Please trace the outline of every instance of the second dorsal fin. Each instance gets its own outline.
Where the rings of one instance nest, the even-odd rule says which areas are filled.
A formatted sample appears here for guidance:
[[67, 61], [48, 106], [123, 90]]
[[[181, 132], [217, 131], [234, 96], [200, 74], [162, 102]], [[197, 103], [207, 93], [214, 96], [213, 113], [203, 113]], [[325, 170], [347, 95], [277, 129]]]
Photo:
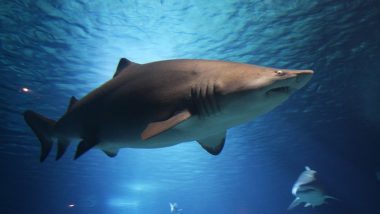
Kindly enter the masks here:
[[67, 109], [67, 112], [71, 111], [72, 108], [78, 100], [73, 96], [72, 96], [70, 100], [69, 105]]
[[114, 72], [113, 78], [114, 78], [119, 75], [122, 70], [123, 70], [131, 64], [132, 64], [132, 62], [125, 58], [121, 58], [118, 65], [115, 74]]

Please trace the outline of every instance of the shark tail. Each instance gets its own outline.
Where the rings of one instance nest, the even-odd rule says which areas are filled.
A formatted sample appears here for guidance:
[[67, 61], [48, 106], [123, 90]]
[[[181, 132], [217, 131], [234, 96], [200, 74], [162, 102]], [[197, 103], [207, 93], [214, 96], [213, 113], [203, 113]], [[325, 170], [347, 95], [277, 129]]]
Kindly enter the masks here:
[[34, 133], [38, 138], [41, 143], [41, 147], [40, 162], [43, 162], [51, 151], [53, 141], [54, 133], [54, 127], [56, 122], [41, 115], [32, 111], [29, 110], [24, 112], [24, 118], [26, 122], [33, 131]]

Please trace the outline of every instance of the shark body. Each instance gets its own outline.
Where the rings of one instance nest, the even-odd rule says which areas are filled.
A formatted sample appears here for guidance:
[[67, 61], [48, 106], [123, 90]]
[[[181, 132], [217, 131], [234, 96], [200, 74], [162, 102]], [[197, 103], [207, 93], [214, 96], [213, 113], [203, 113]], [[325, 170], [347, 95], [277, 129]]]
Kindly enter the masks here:
[[75, 159], [90, 149], [95, 147], [101, 149], [110, 157], [115, 157], [120, 148], [158, 148], [172, 146], [182, 142], [195, 141], [199, 142], [202, 147], [211, 154], [216, 155], [222, 151], [224, 145], [226, 129], [249, 121], [269, 111], [283, 102], [295, 91], [304, 86], [311, 78], [313, 71], [309, 70], [295, 70], [279, 69], [231, 62], [207, 60], [171, 60], [142, 64], [138, 64], [122, 58], [112, 79], [79, 100], [72, 97], [66, 113], [57, 121], [46, 118], [39, 114], [29, 110], [24, 113], [25, 120], [41, 142], [41, 152], [40, 161], [45, 160], [51, 149], [53, 142], [58, 141], [58, 148], [56, 159], [60, 159], [66, 150], [70, 141], [79, 140], [76, 152]]

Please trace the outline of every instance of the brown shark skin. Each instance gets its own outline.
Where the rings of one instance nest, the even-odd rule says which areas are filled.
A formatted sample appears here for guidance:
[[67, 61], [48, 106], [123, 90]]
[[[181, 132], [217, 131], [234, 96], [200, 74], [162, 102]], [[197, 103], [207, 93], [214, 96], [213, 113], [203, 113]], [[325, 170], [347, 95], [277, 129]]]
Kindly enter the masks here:
[[[248, 98], [255, 102], [260, 103], [261, 96], [273, 86], [280, 87], [285, 83], [295, 85], [294, 89], [299, 89], [307, 82], [313, 72], [309, 70], [293, 70], [281, 69], [285, 74], [275, 74], [279, 69], [225, 61], [180, 59], [155, 62], [144, 64], [131, 63], [115, 77], [102, 85], [75, 103], [71, 107], [54, 125], [54, 137], [58, 139], [82, 140], [91, 146], [95, 146], [105, 151], [116, 151], [120, 148], [157, 148], [175, 145], [181, 142], [199, 140], [225, 132], [229, 128], [251, 120], [255, 117], [270, 110], [274, 105], [269, 108], [265, 105], [261, 106], [255, 106], [251, 115], [249, 105], [241, 105], [239, 100]], [[188, 111], [190, 116], [182, 119], [184, 121], [161, 133], [144, 138], [142, 134], [149, 124], [166, 120], [183, 111]], [[257, 96], [248, 95], [251, 91], [260, 92]], [[249, 113], [240, 114], [242, 110]], [[216, 146], [223, 147], [215, 144], [210, 147]]]
[[[185, 102], [184, 97], [190, 96], [191, 87], [201, 90], [209, 85], [213, 85], [215, 89], [215, 94], [225, 95], [234, 91], [248, 89], [252, 80], [258, 78], [258, 72], [252, 72], [258, 69], [268, 69], [277, 70], [272, 68], [266, 68], [252, 65], [220, 61], [198, 60], [170, 60], [143, 64], [144, 65], [134, 64], [129, 66], [121, 72], [119, 76], [110, 80], [77, 102], [72, 111], [62, 117], [56, 125], [58, 133], [62, 131], [72, 136], [86, 139], [96, 136], [98, 141], [102, 143], [102, 138], [113, 139], [117, 140], [120, 133], [116, 133], [112, 131], [113, 127], [117, 124], [123, 126], [128, 127], [127, 123], [133, 123], [137, 130], [143, 131], [148, 123], [166, 119], [179, 110], [173, 107], [181, 107], [181, 103]], [[108, 129], [109, 134], [101, 132]], [[173, 88], [173, 84], [181, 86]], [[70, 121], [75, 121], [75, 127]], [[125, 129], [125, 133], [132, 131]]]
[[[115, 124], [133, 123], [142, 132], [145, 127], [148, 123], [162, 119], [166, 119], [179, 109], [174, 109], [173, 106], [181, 106], [184, 97], [190, 96], [191, 88], [204, 88], [212, 84], [215, 88], [215, 94], [222, 94], [224, 95], [248, 84], [236, 84], [237, 81], [248, 80], [254, 78], [256, 74], [249, 70], [257, 66], [221, 61], [197, 60], [170, 60], [150, 63], [142, 65], [134, 64], [129, 66], [121, 72], [119, 76], [110, 80], [81, 99], [73, 106], [72, 110], [63, 116], [57, 123], [56, 127], [58, 133], [64, 133], [69, 136], [87, 139], [86, 135], [94, 135], [101, 129], [106, 127], [112, 129], [112, 127], [107, 127], [107, 122]], [[173, 88], [172, 84], [181, 85], [180, 88]], [[98, 133], [98, 138], [101, 143], [102, 133]], [[106, 137], [116, 138], [116, 135]], [[128, 129], [124, 131], [128, 134]], [[144, 112], [143, 116], [140, 112]]]

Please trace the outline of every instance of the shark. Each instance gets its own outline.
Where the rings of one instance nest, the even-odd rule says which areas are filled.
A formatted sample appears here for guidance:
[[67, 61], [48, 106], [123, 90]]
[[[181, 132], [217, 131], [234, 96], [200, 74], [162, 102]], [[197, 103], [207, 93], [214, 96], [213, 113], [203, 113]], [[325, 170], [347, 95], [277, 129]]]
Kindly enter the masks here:
[[310, 167], [306, 166], [304, 170], [300, 175], [294, 184], [292, 189], [292, 193], [295, 197], [294, 201], [289, 205], [288, 210], [292, 209], [300, 204], [304, 203], [304, 207], [310, 207], [308, 206], [314, 207], [322, 205], [327, 203], [326, 199], [332, 199], [339, 200], [332, 196], [326, 195], [322, 189], [316, 184], [316, 171], [311, 169]]
[[202, 148], [212, 155], [219, 155], [224, 147], [227, 129], [248, 122], [261, 115], [270, 111], [285, 101], [295, 92], [303, 87], [312, 78], [313, 70], [302, 70], [282, 69], [249, 64], [216, 60], [184, 59], [177, 59], [160, 61], [143, 64], [133, 62], [125, 58], [121, 58], [112, 79], [92, 91], [79, 100], [75, 97], [71, 97], [67, 110], [59, 120], [53, 120], [31, 110], [26, 110], [23, 114], [25, 120], [41, 143], [40, 162], [45, 161], [52, 149], [52, 144], [57, 143], [56, 160], [61, 159], [71, 142], [78, 142], [75, 153], [74, 160], [78, 158], [91, 149], [96, 148], [101, 150], [110, 157], [115, 157], [121, 148], [140, 148], [147, 149], [169, 147], [185, 142], [198, 142]]

